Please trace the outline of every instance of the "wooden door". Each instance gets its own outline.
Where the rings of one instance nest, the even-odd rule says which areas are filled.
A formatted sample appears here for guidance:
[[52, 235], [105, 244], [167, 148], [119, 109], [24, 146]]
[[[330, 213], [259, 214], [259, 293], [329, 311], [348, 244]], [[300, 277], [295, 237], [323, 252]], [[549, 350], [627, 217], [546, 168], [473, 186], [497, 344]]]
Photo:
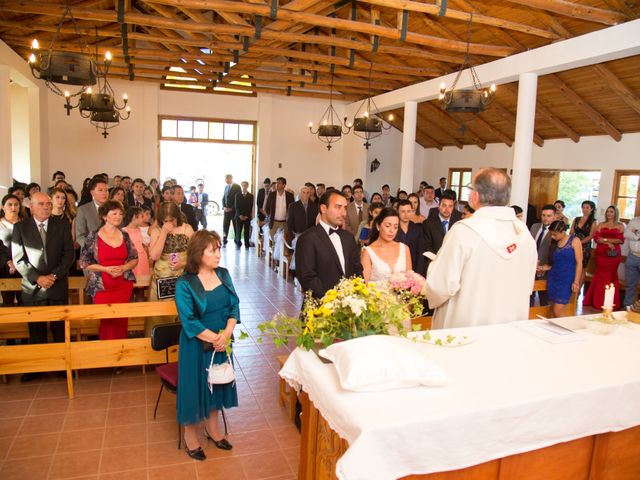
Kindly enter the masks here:
[[553, 204], [557, 198], [559, 186], [560, 175], [560, 171], [540, 170], [531, 170], [529, 197], [529, 203], [535, 207], [537, 218], [540, 218], [542, 207], [547, 204]]

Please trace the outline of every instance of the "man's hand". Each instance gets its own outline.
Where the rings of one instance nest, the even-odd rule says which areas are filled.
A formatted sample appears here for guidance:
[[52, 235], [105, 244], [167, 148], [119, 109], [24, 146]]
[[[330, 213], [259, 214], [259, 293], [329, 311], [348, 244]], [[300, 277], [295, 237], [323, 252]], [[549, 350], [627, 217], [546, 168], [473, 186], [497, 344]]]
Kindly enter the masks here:
[[38, 286], [39, 286], [43, 289], [47, 289], [52, 287], [54, 285], [55, 281], [55, 277], [52, 273], [48, 275], [43, 275], [39, 276], [36, 282]]

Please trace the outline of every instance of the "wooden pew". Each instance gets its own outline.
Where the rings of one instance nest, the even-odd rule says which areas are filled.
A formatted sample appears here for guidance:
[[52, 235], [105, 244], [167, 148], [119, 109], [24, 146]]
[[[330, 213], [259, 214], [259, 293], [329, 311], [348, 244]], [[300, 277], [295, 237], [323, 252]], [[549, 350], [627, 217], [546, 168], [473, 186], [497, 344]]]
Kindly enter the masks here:
[[[34, 307], [10, 307], [0, 309], [0, 331], [5, 325], [22, 324], [26, 328], [29, 322], [64, 321], [65, 331], [65, 341], [61, 343], [52, 343], [37, 345], [16, 345], [0, 347], [0, 375], [36, 372], [66, 371], [68, 393], [69, 398], [73, 398], [72, 370], [93, 368], [116, 367], [165, 363], [165, 353], [153, 351], [149, 338], [131, 338], [115, 340], [103, 340], [71, 342], [71, 326], [73, 322], [80, 323], [112, 318], [156, 316], [174, 316], [178, 314], [174, 302], [146, 302], [136, 303], [97, 305], [77, 305]], [[177, 346], [170, 349], [170, 361], [174, 361], [177, 356]]]

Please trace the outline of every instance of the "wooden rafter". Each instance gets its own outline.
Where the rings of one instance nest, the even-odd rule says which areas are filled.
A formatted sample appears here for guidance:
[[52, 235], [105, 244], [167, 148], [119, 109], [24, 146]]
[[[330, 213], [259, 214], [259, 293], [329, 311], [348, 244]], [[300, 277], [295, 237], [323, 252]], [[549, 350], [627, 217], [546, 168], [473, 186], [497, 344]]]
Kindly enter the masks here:
[[[435, 149], [442, 150], [444, 146], [438, 142], [425, 132], [421, 127], [417, 126], [416, 131], [416, 141], [419, 138], [426, 143], [428, 147], [437, 148]], [[394, 114], [394, 120], [389, 123], [395, 128], [400, 131], [403, 131], [403, 110], [397, 110], [393, 112]]]
[[489, 131], [503, 143], [504, 143], [511, 147], [513, 143], [513, 138], [512, 138], [493, 126], [488, 123], [479, 116], [476, 116], [473, 122], [477, 125]]
[[[452, 128], [460, 131], [463, 125], [441, 109], [429, 102], [424, 102], [419, 105], [419, 108], [426, 110], [437, 117], [442, 122], [447, 124]], [[468, 135], [470, 140], [483, 150], [486, 149], [486, 142], [468, 126], [464, 124], [464, 135]]]
[[525, 6], [552, 12], [558, 14], [583, 20], [609, 25], [615, 25], [626, 20], [626, 16], [620, 12], [608, 10], [562, 0], [508, 0], [509, 2]]
[[464, 148], [463, 147], [463, 143], [449, 133], [443, 128], [439, 126], [436, 122], [430, 122], [427, 118], [422, 115], [418, 108], [417, 117], [417, 125], [422, 131], [427, 130], [431, 130], [442, 138], [446, 139], [446, 142], [455, 146], [460, 149]]
[[604, 64], [594, 65], [593, 68], [604, 81], [604, 83], [626, 103], [640, 115], [640, 97], [636, 94], [626, 85]]
[[615, 140], [620, 141], [622, 137], [621, 132], [615, 127], [578, 94], [566, 84], [555, 74], [551, 74], [543, 77], [552, 83], [556, 88], [564, 93], [569, 101], [574, 104], [596, 125]]
[[[492, 104], [489, 108], [495, 111], [499, 115], [503, 118], [509, 123], [515, 126], [516, 124], [516, 115], [515, 115], [496, 100]], [[544, 139], [537, 134], [534, 129], [533, 138], [534, 143], [540, 147], [544, 146]]]

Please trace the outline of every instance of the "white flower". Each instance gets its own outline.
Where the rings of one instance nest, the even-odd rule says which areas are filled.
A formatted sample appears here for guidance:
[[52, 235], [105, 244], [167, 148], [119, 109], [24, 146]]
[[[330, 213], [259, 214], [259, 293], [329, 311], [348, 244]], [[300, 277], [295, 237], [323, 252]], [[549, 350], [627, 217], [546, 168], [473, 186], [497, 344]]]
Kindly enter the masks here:
[[366, 308], [366, 303], [364, 299], [359, 298], [352, 296], [347, 296], [344, 300], [344, 304], [350, 308], [352, 312], [355, 316], [359, 316]]

